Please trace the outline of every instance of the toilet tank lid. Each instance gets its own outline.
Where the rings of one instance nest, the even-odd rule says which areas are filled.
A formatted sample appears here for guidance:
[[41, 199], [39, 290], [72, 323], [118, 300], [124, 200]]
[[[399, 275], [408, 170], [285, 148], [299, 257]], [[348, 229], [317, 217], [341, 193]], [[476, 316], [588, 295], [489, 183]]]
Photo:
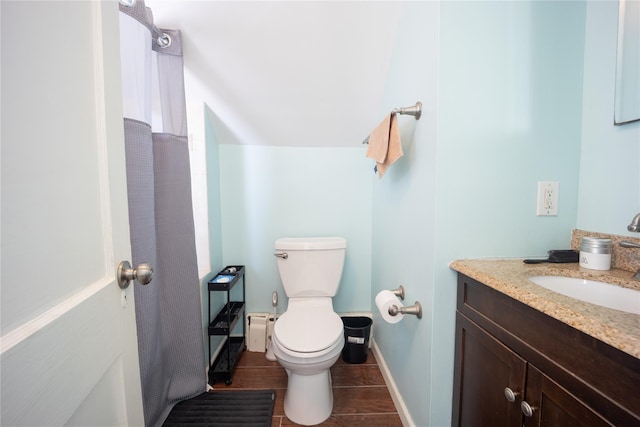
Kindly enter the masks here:
[[315, 250], [338, 249], [346, 248], [346, 239], [339, 237], [315, 237], [311, 238], [281, 238], [276, 240], [275, 245], [275, 250]]

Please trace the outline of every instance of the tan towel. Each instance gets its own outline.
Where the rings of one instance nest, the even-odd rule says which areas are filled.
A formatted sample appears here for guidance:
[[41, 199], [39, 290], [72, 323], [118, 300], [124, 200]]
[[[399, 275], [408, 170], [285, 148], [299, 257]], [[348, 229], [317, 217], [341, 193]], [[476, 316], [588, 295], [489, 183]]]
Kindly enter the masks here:
[[369, 145], [367, 150], [366, 157], [370, 158], [376, 161], [378, 176], [381, 179], [389, 166], [399, 158], [403, 156], [403, 152], [398, 127], [396, 113], [389, 113], [383, 120], [371, 133], [369, 137]]

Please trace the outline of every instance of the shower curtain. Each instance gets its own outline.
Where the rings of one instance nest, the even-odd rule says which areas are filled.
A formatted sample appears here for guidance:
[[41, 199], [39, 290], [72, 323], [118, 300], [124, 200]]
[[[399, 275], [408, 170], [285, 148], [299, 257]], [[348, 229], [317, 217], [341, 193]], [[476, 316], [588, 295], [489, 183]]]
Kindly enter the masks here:
[[133, 266], [146, 262], [152, 265], [154, 272], [152, 282], [144, 287], [135, 281], [135, 305], [145, 425], [160, 427], [176, 403], [206, 391], [206, 368], [201, 319], [201, 295], [197, 268], [192, 208], [181, 39], [179, 31], [161, 30], [154, 26], [151, 10], [138, 0], [131, 7], [120, 3], [120, 36], [127, 181]]

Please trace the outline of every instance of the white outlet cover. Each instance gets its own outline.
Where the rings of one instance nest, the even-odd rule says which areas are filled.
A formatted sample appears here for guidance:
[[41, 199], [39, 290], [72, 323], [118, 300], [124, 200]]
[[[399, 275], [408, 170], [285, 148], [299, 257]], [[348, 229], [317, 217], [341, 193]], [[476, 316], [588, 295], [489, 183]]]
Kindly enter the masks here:
[[536, 216], [558, 216], [558, 210], [559, 182], [555, 181], [539, 181], [538, 184]]

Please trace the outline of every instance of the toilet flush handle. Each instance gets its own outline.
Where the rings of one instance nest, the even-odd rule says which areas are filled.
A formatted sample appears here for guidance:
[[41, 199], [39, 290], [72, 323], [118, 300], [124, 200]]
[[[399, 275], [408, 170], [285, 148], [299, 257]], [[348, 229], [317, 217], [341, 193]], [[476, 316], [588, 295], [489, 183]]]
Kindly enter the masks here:
[[274, 256], [284, 259], [288, 259], [288, 254], [287, 252], [283, 252], [281, 253], [274, 253]]

